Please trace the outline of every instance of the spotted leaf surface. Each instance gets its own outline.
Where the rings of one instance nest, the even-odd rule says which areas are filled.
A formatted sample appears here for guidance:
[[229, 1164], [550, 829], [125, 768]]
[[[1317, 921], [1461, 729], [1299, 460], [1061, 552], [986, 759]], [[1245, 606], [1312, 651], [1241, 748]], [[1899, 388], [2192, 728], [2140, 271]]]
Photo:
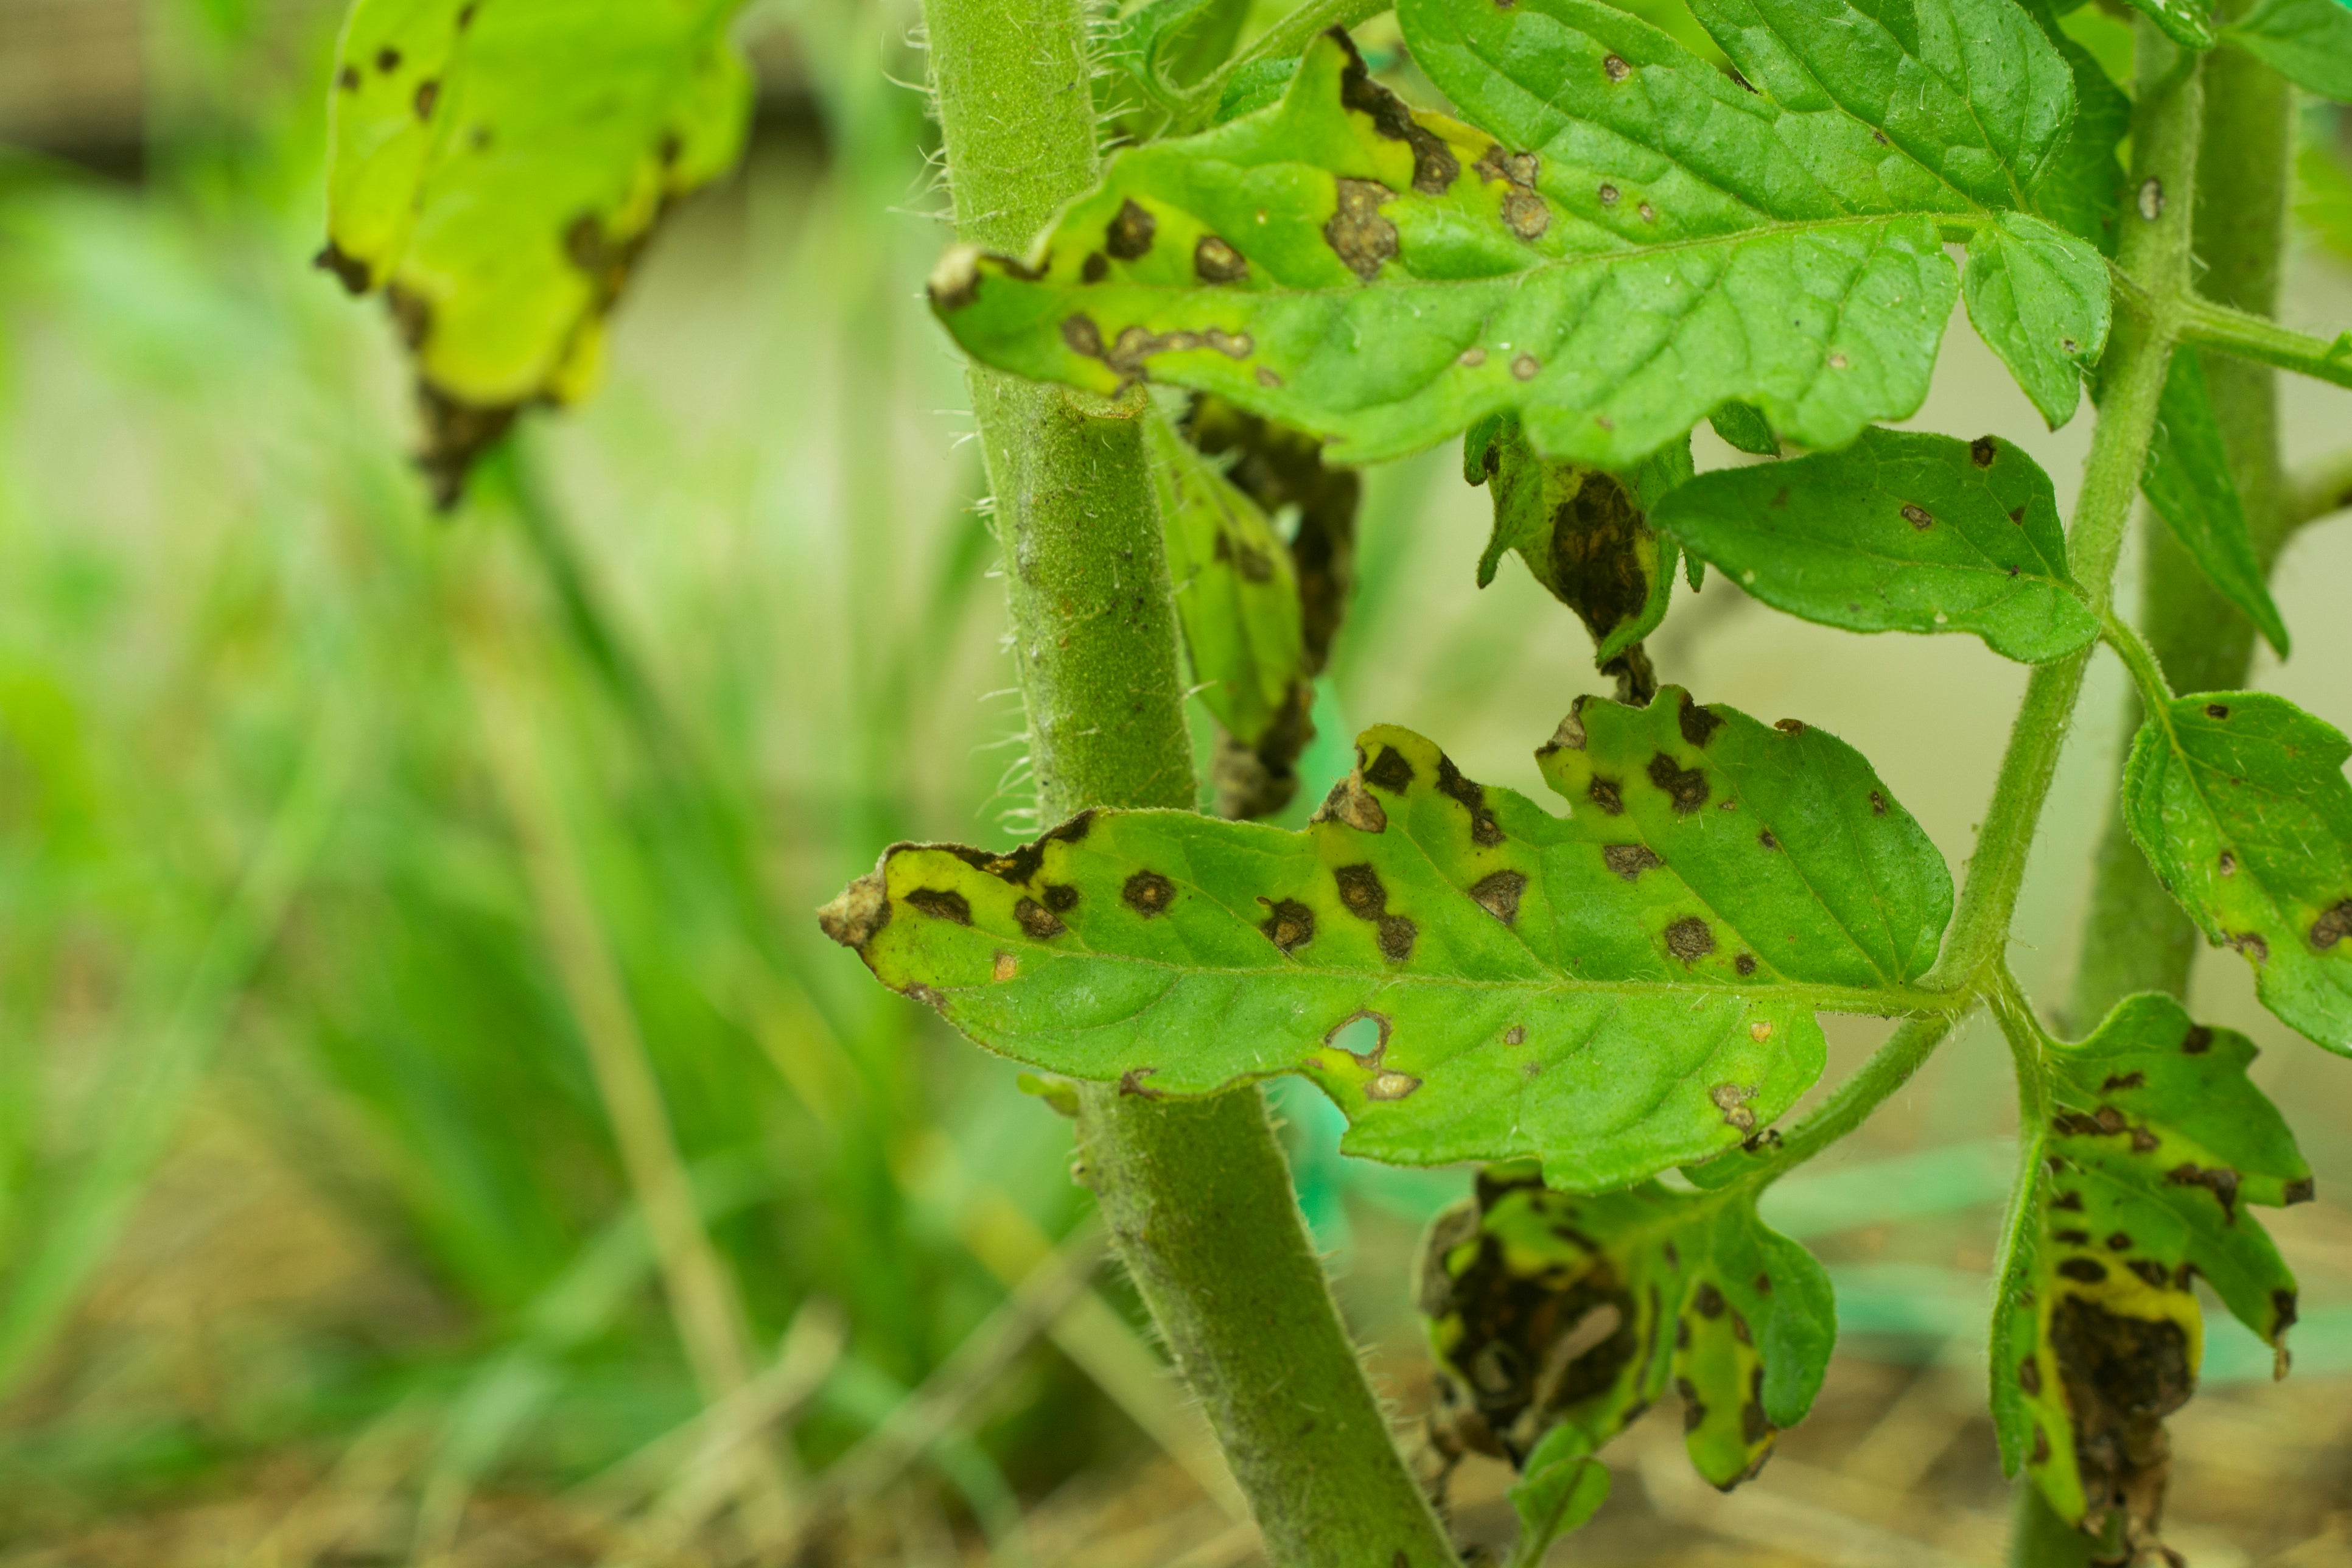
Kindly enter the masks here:
[[2230, 691], [2180, 697], [2157, 710], [2135, 740], [2124, 776], [2124, 821], [2165, 885], [2214, 944], [2232, 946], [2254, 970], [2259, 998], [2279, 1018], [2331, 1050], [2352, 1055], [2352, 788], [2342, 769], [2352, 745], [2341, 732], [2280, 697]]
[[1677, 1194], [1654, 1184], [1594, 1197], [1548, 1189], [1528, 1166], [1483, 1172], [1475, 1197], [1438, 1216], [1425, 1246], [1419, 1302], [1441, 1375], [1432, 1437], [1443, 1450], [1482, 1452], [1528, 1465], [1547, 1454], [1596, 1450], [1672, 1389], [1681, 1399], [1689, 1457], [1706, 1480], [1727, 1489], [1760, 1469], [1779, 1431], [1802, 1419], [1819, 1388], [1835, 1339], [1835, 1309], [1828, 1276], [1803, 1248], [1762, 1225], [1748, 1195]]
[[2309, 91], [2342, 102], [2352, 103], [2352, 4], [2345, 0], [2263, 0], [2224, 31], [2225, 40], [2252, 54]]
[[570, 400], [594, 380], [604, 318], [664, 206], [732, 166], [751, 105], [749, 76], [725, 34], [739, 0], [354, 0], [340, 43], [331, 111], [326, 265], [356, 292], [384, 291], [414, 354], [428, 415], [427, 466], [451, 494], [467, 461], [523, 403]]
[[1147, 437], [1159, 496], [1174, 600], [1201, 700], [1229, 734], [1253, 747], [1295, 708], [1294, 687], [1305, 678], [1299, 595], [1288, 549], [1257, 504], [1155, 415], [1147, 421]]
[[1887, 1012], [1940, 1004], [1914, 987], [1935, 956], [1952, 899], [1948, 870], [1918, 826], [1853, 751], [1817, 729], [1769, 727], [1669, 687], [1646, 710], [1587, 700], [1539, 755], [1549, 783], [1573, 804], [1566, 820], [1523, 796], [1468, 781], [1429, 741], [1383, 727], [1360, 738], [1360, 766], [1301, 832], [1163, 812], [1094, 812], [1009, 855], [953, 847], [898, 846], [824, 915], [887, 984], [929, 1002], [976, 1042], [1036, 1067], [1147, 1093], [1199, 1094], [1272, 1074], [1303, 1073], [1349, 1116], [1348, 1151], [1407, 1164], [1532, 1155], [1562, 1184], [1618, 1186], [1755, 1137], [1818, 1077], [1824, 1056], [1816, 1009]]
[[2267, 585], [2267, 574], [2258, 559], [2198, 355], [2192, 352], [2172, 354], [2159, 408], [2159, 423], [2149, 448], [2142, 488], [2153, 508], [2218, 593], [2247, 616], [2283, 658], [2290, 650], [2289, 635]]
[[1993, 1333], [1993, 1407], [2007, 1468], [2024, 1465], [2060, 1514], [2095, 1531], [2110, 1510], [2124, 1513], [2128, 1540], [2151, 1540], [2159, 1520], [2168, 1449], [2161, 1421], [2193, 1394], [2202, 1352], [2202, 1318], [2190, 1280], [2203, 1276], [2234, 1316], [2284, 1353], [2285, 1331], [2295, 1319], [2295, 1281], [2247, 1205], [2289, 1205], [2313, 1196], [2312, 1176], [2278, 1110], [2245, 1077], [2255, 1048], [2242, 1035], [2196, 1025], [2170, 996], [2128, 997], [2086, 1041], [2048, 1048], [2053, 1113], [2042, 1137], [2030, 1244], [2011, 1258], [2001, 1285]]
[[1969, 442], [1930, 434], [1873, 430], [1844, 451], [1707, 473], [1663, 500], [1654, 521], [1692, 553], [1730, 574], [1755, 597], [1803, 618], [1855, 631], [1970, 632], [2008, 658], [2033, 663], [2078, 650], [2097, 636], [2097, 622], [2081, 601], [2067, 567], [2064, 541], [2050, 479], [2023, 451], [1994, 437]]
[[[1595, 661], [1605, 671], [1658, 626], [1670, 605], [1677, 552], [1647, 524], [1647, 510], [1693, 473], [1687, 441], [1671, 445], [1624, 475], [1543, 458], [1528, 445], [1515, 418], [1505, 414], [1474, 427], [1465, 440], [1465, 477], [1491, 489], [1494, 507], [1494, 531], [1477, 569], [1480, 587], [1489, 584], [1504, 552], [1517, 552], [1538, 582], [1580, 616], [1595, 645]], [[1642, 699], [1655, 688], [1644, 671], [1631, 682]]]

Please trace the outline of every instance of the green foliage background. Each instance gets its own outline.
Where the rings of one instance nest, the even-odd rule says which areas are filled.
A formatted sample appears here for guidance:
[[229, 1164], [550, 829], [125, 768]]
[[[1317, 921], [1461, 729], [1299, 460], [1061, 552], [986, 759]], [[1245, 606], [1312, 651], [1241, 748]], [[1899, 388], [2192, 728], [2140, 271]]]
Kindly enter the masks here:
[[[401, 460], [410, 421], [391, 331], [314, 272], [331, 16], [190, 3], [154, 6], [152, 152], [135, 185], [0, 149], [0, 1544], [58, 1539], [120, 1510], [239, 1490], [278, 1453], [324, 1468], [367, 1440], [412, 1446], [401, 1487], [547, 1489], [585, 1478], [690, 1415], [697, 1404], [497, 782], [482, 726], [520, 712], [636, 1015], [709, 1230], [763, 1347], [816, 1298], [844, 1309], [849, 1348], [798, 1431], [812, 1468], [843, 1453], [983, 1321], [1037, 1249], [1080, 1222], [1064, 1123], [820, 937], [806, 912], [898, 837], [1005, 841], [1024, 833], [1017, 726], [958, 365], [916, 299], [938, 247], [920, 101], [876, 70], [917, 77], [901, 9], [814, 1], [748, 18], [795, 62], [740, 176], [677, 214], [616, 320], [607, 386], [568, 422], [533, 424], [490, 514], [440, 520]], [[1583, 631], [1515, 564], [1473, 593], [1488, 506], [1443, 450], [1370, 474], [1359, 595], [1321, 690], [1294, 824], [1346, 765], [1345, 738], [1374, 720], [1432, 732], [1474, 778], [1539, 794], [1533, 748], [1592, 677]], [[1853, 1352], [1924, 1358], [1979, 1316], [2007, 1111], [2006, 1068], [1989, 1031], [1949, 1050], [1864, 1138], [1774, 1194], [1766, 1218], [1829, 1257]], [[1860, 744], [1950, 860], [1962, 857], [2023, 674], [1967, 638], [1859, 639], [1760, 612], [1716, 574], [1650, 643], [1662, 675], [1767, 719], [1787, 712]], [[1075, 1472], [1141, 1456], [1173, 1394], [1110, 1383], [1040, 1347], [921, 1474], [991, 1531]], [[1343, 1161], [1332, 1112], [1303, 1093], [1286, 1099], [1302, 1194], [1370, 1333], [1406, 1332], [1399, 1266], [1418, 1225], [1467, 1182]], [[2122, 693], [2105, 666], [2102, 742], [2070, 753], [2021, 918], [2020, 975], [2047, 994], [2065, 971]], [[2275, 584], [2296, 652], [2260, 682], [2352, 728], [2352, 534], [2337, 523], [2296, 542]], [[1920, 428], [2000, 431], [2032, 451], [2069, 501], [2088, 420], [2053, 434], [1972, 336], [1952, 332]], [[2352, 318], [2352, 150], [2314, 117], [2290, 319]], [[2325, 1205], [2352, 1174], [2352, 1089], [2319, 1052], [2277, 1050], [2252, 1070], [2294, 1117]], [[2304, 1373], [2352, 1373], [2352, 1274], [2305, 1268]], [[2276, 1042], [2242, 963], [2200, 968], [2197, 1016]], [[2303, 384], [2286, 404], [2289, 456], [2318, 452], [2352, 427], [2352, 395]], [[2269, 1351], [2214, 1315], [2208, 1378], [2267, 1374]], [[1950, 1215], [1890, 1252], [1837, 1241], [1921, 1207]], [[1872, 1026], [1832, 1021], [1831, 1080], [1876, 1039]], [[511, 704], [490, 707], [466, 648], [494, 647]], [[1103, 1288], [1134, 1349], [1138, 1318], [1115, 1282]]]

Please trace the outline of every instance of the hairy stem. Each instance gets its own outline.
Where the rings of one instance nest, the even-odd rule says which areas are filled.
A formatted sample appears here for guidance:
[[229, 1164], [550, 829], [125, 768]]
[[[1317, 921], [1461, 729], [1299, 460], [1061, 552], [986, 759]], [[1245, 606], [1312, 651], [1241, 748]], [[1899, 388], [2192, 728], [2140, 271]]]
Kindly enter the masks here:
[[[2237, 310], [2268, 315], [2276, 306], [2291, 162], [2291, 93], [2282, 78], [2239, 50], [2221, 49], [2205, 62], [2205, 126], [2193, 232], [2197, 251], [2207, 268], [2200, 286], [2207, 299]], [[2122, 996], [2141, 991], [2185, 992], [2196, 949], [2195, 928], [2160, 885], [2122, 823], [2118, 790], [2109, 806], [2066, 1017], [2070, 1026], [2086, 1030]], [[2144, 570], [2138, 622], [2149, 653], [2178, 691], [2228, 689], [2243, 685], [2253, 654], [2254, 627], [2211, 587], [2193, 561], [2153, 514], [2143, 514]], [[2278, 451], [2276, 374], [2265, 366], [2209, 352], [2202, 360], [2215, 413], [2258, 559], [2266, 573], [2300, 517], [2284, 501]], [[2123, 734], [2135, 734], [2144, 714], [2137, 689], [2126, 696]], [[2223, 8], [2234, 16], [2248, 1], [2235, 0]], [[2352, 459], [2340, 477], [2352, 490]]]
[[[2201, 120], [2201, 82], [2197, 68], [2180, 69], [2179, 51], [2144, 19], [2136, 31], [2139, 89], [2133, 121], [2132, 199], [2118, 247], [2117, 266], [2134, 287], [2118, 315], [2102, 362], [2098, 420], [2068, 541], [2071, 565], [2094, 613], [2104, 616], [2150, 440], [2176, 330], [2171, 302], [2186, 294], [2190, 272], [2190, 225]], [[2035, 668], [2013, 727], [1936, 977], [1949, 984], [1972, 984], [1989, 963], [2000, 959], [2037, 826], [2078, 701], [2092, 649]]]
[[[1193, 1394], [1204, 1407], [1280, 1568], [1438, 1568], [1455, 1560], [1443, 1530], [1401, 1458], [1343, 1327], [1293, 1196], [1286, 1163], [1255, 1087], [1200, 1100], [1164, 1101], [1093, 1085], [1080, 1090], [1079, 1147], [1108, 1230]], [[970, 384], [1003, 552], [1015, 658], [1027, 711], [1040, 811], [1051, 821], [1095, 805], [1192, 807], [1194, 789], [1178, 669], [1176, 628], [1137, 404], [1108, 405], [974, 367]], [[1061, 204], [1093, 184], [1097, 165], [1083, 0], [926, 0], [932, 73], [961, 239], [1018, 253]]]
[[2281, 326], [2263, 317], [2206, 300], [2189, 300], [2181, 313], [2180, 331], [2183, 340], [2269, 365], [2295, 372], [2341, 386], [2352, 387], [2352, 329], [2326, 341]]

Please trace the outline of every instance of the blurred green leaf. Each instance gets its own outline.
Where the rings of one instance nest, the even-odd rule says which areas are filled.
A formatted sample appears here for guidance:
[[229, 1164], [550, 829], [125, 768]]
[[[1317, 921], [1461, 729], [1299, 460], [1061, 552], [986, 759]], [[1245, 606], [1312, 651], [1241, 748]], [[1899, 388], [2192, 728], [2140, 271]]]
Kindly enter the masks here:
[[1937, 435], [1873, 429], [1847, 450], [1707, 473], [1666, 496], [1656, 513], [1657, 525], [1765, 602], [1811, 621], [1857, 631], [1970, 632], [2004, 657], [2034, 663], [2078, 650], [2097, 637], [2098, 626], [2072, 581], [2051, 480], [2024, 451], [1994, 437], [1967, 442]]
[[2352, 745], [2336, 729], [2275, 695], [2221, 691], [2181, 697], [2154, 709], [2134, 742], [2123, 779], [2125, 823], [2166, 887], [2213, 944], [2235, 947], [2253, 969], [2259, 998], [2280, 1019], [2337, 1053], [2352, 1055], [2352, 787], [2342, 769]]
[[2198, 355], [2192, 351], [2173, 353], [2141, 486], [2153, 508], [2218, 593], [2246, 615], [2283, 659], [2290, 651], [2289, 635], [2267, 585], [2267, 574], [2257, 556]]
[[1701, 1476], [1726, 1489], [1758, 1473], [1779, 1431], [1803, 1419], [1821, 1384], [1837, 1333], [1831, 1282], [1806, 1250], [1762, 1225], [1748, 1193], [1677, 1194], [1653, 1184], [1593, 1197], [1547, 1189], [1531, 1166], [1505, 1166], [1482, 1173], [1476, 1196], [1437, 1218], [1426, 1244], [1419, 1303], [1443, 1376], [1432, 1430], [1443, 1446], [1507, 1458], [1528, 1469], [1522, 1487], [1567, 1511], [1602, 1500], [1572, 1468], [1665, 1394], [1670, 1383], [1683, 1402], [1686, 1448]]
[[1815, 1008], [1895, 1012], [1926, 1001], [1912, 986], [1934, 959], [1952, 894], [1943, 861], [1859, 755], [1824, 732], [1786, 721], [1778, 730], [1667, 687], [1647, 709], [1586, 699], [1539, 757], [1549, 784], [1575, 805], [1566, 821], [1517, 794], [1471, 783], [1429, 741], [1390, 727], [1360, 737], [1360, 766], [1303, 834], [1161, 812], [1092, 812], [1013, 852], [901, 845], [824, 912], [827, 933], [856, 949], [884, 984], [930, 1004], [974, 1041], [1035, 1066], [1146, 1093], [1197, 1094], [1280, 1072], [1311, 1077], [1350, 1118], [1348, 1151], [1410, 1164], [1534, 1154], [1561, 1184], [1621, 1184], [1741, 1142], [1776, 1118], [1820, 1072], [1823, 1049]]
[[1508, 1489], [1507, 1497], [1519, 1521], [1519, 1533], [1505, 1568], [1539, 1568], [1551, 1543], [1586, 1522], [1608, 1499], [1611, 1482], [1608, 1468], [1591, 1457], [1590, 1440], [1580, 1428], [1563, 1423], [1553, 1427], [1527, 1458], [1519, 1479]]
[[751, 97], [749, 74], [726, 34], [738, 0], [355, 0], [337, 53], [328, 187], [328, 244], [319, 259], [355, 293], [383, 289], [415, 357], [428, 415], [426, 462], [446, 501], [453, 498], [468, 461], [525, 402], [569, 401], [591, 386], [601, 366], [602, 321], [665, 207], [731, 167], [740, 148]]
[[2171, 41], [2190, 51], [2210, 48], [2217, 40], [2210, 11], [2201, 0], [2126, 0], [2127, 4], [2152, 21]]
[[2222, 39], [2248, 52], [2306, 90], [2338, 102], [2352, 103], [2352, 4], [2345, 0], [2263, 0], [2222, 30]]

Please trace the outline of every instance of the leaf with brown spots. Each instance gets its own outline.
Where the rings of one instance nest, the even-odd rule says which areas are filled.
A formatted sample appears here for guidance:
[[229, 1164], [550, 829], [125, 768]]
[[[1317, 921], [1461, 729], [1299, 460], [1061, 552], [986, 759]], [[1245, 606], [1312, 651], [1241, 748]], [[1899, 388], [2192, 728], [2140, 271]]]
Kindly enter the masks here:
[[1620, 679], [1620, 700], [1646, 701], [1656, 687], [1638, 646], [1661, 622], [1670, 605], [1677, 552], [1647, 523], [1646, 512], [1693, 472], [1687, 441], [1670, 445], [1622, 476], [1572, 463], [1547, 462], [1527, 443], [1515, 416], [1505, 414], [1480, 422], [1465, 438], [1465, 477], [1492, 490], [1494, 530], [1478, 566], [1478, 584], [1488, 585], [1505, 552], [1517, 552], [1538, 582], [1580, 617], [1594, 643], [1595, 666]]
[[425, 465], [443, 505], [454, 501], [469, 462], [529, 402], [572, 402], [591, 388], [600, 370], [603, 321], [665, 208], [732, 167], [741, 145], [752, 94], [748, 71], [727, 34], [740, 0], [355, 0], [345, 23], [331, 109], [327, 247], [319, 259], [354, 292], [384, 290], [410, 346], [426, 416]]
[[1831, 1281], [1811, 1255], [1758, 1219], [1752, 1192], [1676, 1193], [1654, 1184], [1592, 1197], [1547, 1188], [1532, 1166], [1496, 1166], [1481, 1173], [1475, 1198], [1440, 1215], [1425, 1241], [1418, 1300], [1441, 1375], [1431, 1436], [1442, 1452], [1482, 1452], [1534, 1468], [1543, 1456], [1595, 1452], [1670, 1390], [1680, 1394], [1689, 1457], [1705, 1479], [1726, 1490], [1755, 1474], [1768, 1457], [1777, 1433], [1802, 1419], [1819, 1388], [1836, 1335]]
[[895, 847], [825, 919], [890, 987], [933, 1001], [958, 1028], [986, 1047], [1064, 1076], [1106, 1082], [1149, 1066], [1154, 1091], [1191, 1096], [1281, 1073], [1308, 1076], [1348, 1114], [1348, 1151], [1407, 1164], [1534, 1156], [1562, 1184], [1621, 1185], [1738, 1145], [1780, 1117], [1822, 1070], [1821, 1010], [1895, 1013], [1951, 1005], [1916, 984], [1936, 955], [1952, 897], [1943, 861], [1858, 755], [1815, 727], [1781, 731], [1667, 687], [1646, 709], [1586, 700], [1539, 757], [1547, 779], [1571, 805], [1564, 819], [1521, 795], [1469, 780], [1428, 740], [1382, 727], [1360, 737], [1359, 767], [1301, 832], [1161, 811], [1096, 812], [1008, 855], [936, 845]]
[[1974, 633], [1997, 653], [2028, 663], [2079, 651], [2097, 636], [2098, 625], [2073, 580], [2051, 480], [2022, 449], [1992, 437], [1971, 443], [1933, 434], [1873, 430], [1845, 450], [1707, 473], [1667, 494], [1654, 513], [1654, 523], [1767, 604], [1814, 622], [1862, 632]]
[[2352, 745], [2339, 731], [2280, 697], [2230, 691], [2155, 701], [2132, 749], [2124, 775], [2123, 820], [2160, 879], [2213, 944], [2232, 946], [2254, 967], [2257, 994], [2274, 1016], [2338, 1054], [2352, 1055], [2352, 787], [2343, 770]]
[[2146, 994], [2125, 1000], [2087, 1040], [2043, 1045], [2053, 1115], [2026, 1153], [2035, 1173], [2014, 1249], [2005, 1260], [1993, 1327], [1993, 1412], [2007, 1468], [2024, 1465], [2061, 1515], [2097, 1533], [2110, 1510], [2123, 1514], [2126, 1540], [2153, 1540], [2159, 1522], [2168, 1451], [2161, 1420], [2193, 1394], [2202, 1347], [2202, 1318], [2190, 1280], [2201, 1275], [2237, 1318], [2284, 1355], [2284, 1333], [2295, 1316], [2295, 1280], [2246, 1205], [2288, 1205], [2312, 1196], [2311, 1173], [2280, 1113], [2245, 1076], [2255, 1049], [2242, 1034], [2197, 1026], [2172, 997]]

